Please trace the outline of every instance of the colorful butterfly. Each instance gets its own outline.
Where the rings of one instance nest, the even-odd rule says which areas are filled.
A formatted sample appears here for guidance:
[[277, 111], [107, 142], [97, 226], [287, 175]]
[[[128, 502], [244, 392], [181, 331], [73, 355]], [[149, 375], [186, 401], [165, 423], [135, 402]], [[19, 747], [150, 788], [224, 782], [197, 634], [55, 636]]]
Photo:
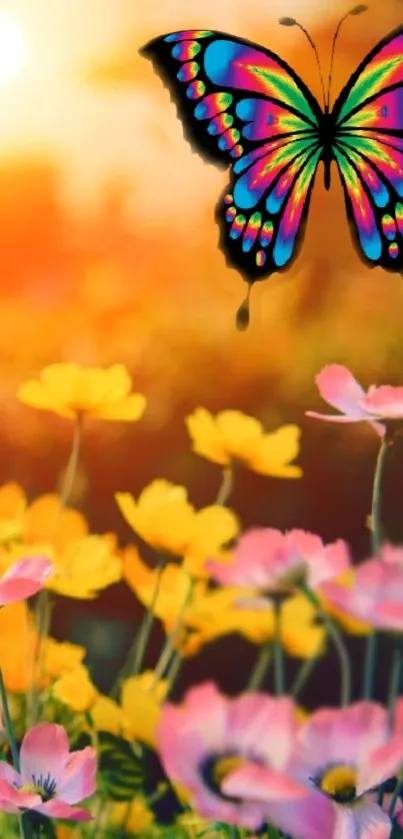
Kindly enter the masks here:
[[279, 23], [298, 26], [308, 38], [318, 61], [324, 101], [323, 109], [305, 84], [288, 64], [272, 51], [242, 39], [216, 31], [185, 30], [158, 37], [144, 47], [140, 52], [150, 58], [171, 91], [188, 138], [205, 158], [230, 168], [230, 183], [217, 205], [216, 217], [221, 229], [220, 244], [228, 263], [239, 270], [249, 284], [289, 267], [296, 257], [303, 238], [312, 189], [319, 163], [323, 162], [325, 187], [329, 190], [332, 161], [336, 163], [344, 191], [347, 214], [354, 239], [364, 263], [394, 272], [403, 272], [403, 25], [391, 33], [375, 46], [351, 77], [330, 111], [330, 92], [335, 45], [342, 22], [350, 15], [365, 12], [366, 6], [357, 6], [344, 16], [335, 33], [327, 93], [324, 84], [316, 48], [305, 28], [291, 18], [283, 18]]

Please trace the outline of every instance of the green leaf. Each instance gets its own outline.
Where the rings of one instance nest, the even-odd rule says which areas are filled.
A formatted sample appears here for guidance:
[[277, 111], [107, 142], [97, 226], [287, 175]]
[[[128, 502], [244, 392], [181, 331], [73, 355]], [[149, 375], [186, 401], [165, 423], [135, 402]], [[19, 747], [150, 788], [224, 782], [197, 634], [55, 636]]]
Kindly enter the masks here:
[[100, 792], [110, 800], [119, 801], [130, 801], [136, 793], [142, 790], [144, 773], [142, 762], [142, 757], [134, 753], [132, 746], [122, 738], [107, 732], [99, 732], [98, 739], [99, 748], [98, 753], [99, 762], [98, 769], [98, 776]]

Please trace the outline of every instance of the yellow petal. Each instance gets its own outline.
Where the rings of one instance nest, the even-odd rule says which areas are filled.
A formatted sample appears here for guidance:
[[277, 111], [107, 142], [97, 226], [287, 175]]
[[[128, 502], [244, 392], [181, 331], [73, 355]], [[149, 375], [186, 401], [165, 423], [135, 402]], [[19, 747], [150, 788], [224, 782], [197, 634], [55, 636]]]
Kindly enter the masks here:
[[187, 500], [187, 492], [184, 487], [175, 485], [165, 480], [157, 479], [143, 490], [137, 502], [129, 493], [117, 493], [115, 497], [122, 514], [131, 527], [146, 542], [156, 549], [179, 556], [184, 554], [190, 542], [193, 530], [195, 512], [193, 507]]
[[88, 710], [93, 706], [98, 695], [98, 692], [91, 680], [87, 669], [84, 665], [80, 664], [73, 670], [65, 674], [54, 683], [52, 690], [53, 696], [76, 712], [84, 712]]
[[96, 409], [96, 416], [101, 419], [108, 420], [135, 421], [141, 418], [146, 408], [146, 399], [143, 394], [137, 393], [129, 395], [123, 400], [112, 403], [101, 405]]
[[207, 557], [214, 555], [215, 551], [234, 539], [239, 533], [239, 522], [235, 513], [223, 506], [213, 505], [202, 509], [197, 512], [194, 519], [194, 531], [192, 541], [189, 547], [189, 553], [201, 555]]
[[123, 830], [126, 835], [137, 835], [141, 836], [148, 835], [151, 826], [154, 820], [154, 816], [143, 801], [139, 798], [134, 798], [130, 803], [122, 802], [117, 802], [110, 805], [109, 815], [109, 819], [112, 825], [120, 831], [114, 834], [123, 836]]
[[133, 733], [133, 738], [141, 741], [153, 748], [156, 746], [156, 730], [160, 715], [161, 704], [165, 697], [168, 686], [167, 681], [161, 680], [152, 691], [153, 673], [147, 672], [140, 676], [132, 677], [124, 681], [122, 685], [121, 702], [122, 708], [128, 720]]
[[289, 424], [281, 427], [272, 433], [266, 434], [252, 455], [250, 462], [250, 467], [257, 472], [275, 477], [290, 478], [299, 478], [302, 474], [302, 469], [298, 466], [289, 463], [298, 456], [300, 449], [300, 445], [301, 429], [296, 425]]
[[96, 699], [91, 709], [91, 714], [95, 727], [99, 731], [105, 731], [116, 735], [125, 737], [128, 739], [133, 739], [133, 733], [130, 726], [129, 721], [119, 705], [110, 697], [99, 694]]
[[122, 575], [122, 562], [120, 558], [112, 554], [110, 540], [107, 536], [88, 536], [69, 545], [64, 552], [58, 554], [55, 563], [55, 572], [47, 582], [47, 587], [56, 592], [65, 596], [81, 599], [92, 599], [99, 591], [120, 580]]
[[28, 406], [43, 410], [47, 410], [67, 418], [74, 418], [77, 414], [57, 399], [53, 394], [49, 392], [41, 382], [31, 380], [21, 385], [17, 392], [17, 399]]
[[28, 542], [43, 542], [47, 541], [56, 543], [58, 550], [63, 550], [70, 544], [86, 536], [88, 532], [88, 526], [84, 517], [80, 512], [71, 508], [60, 509], [60, 497], [56, 494], [49, 493], [40, 497], [28, 507], [25, 517], [25, 537]]
[[237, 459], [248, 462], [255, 449], [260, 443], [263, 433], [262, 425], [257, 419], [244, 414], [240, 411], [230, 410], [219, 412], [216, 419], [219, 433], [226, 451], [233, 459]]
[[46, 641], [44, 656], [44, 669], [49, 676], [56, 678], [76, 668], [83, 660], [87, 652], [84, 647], [66, 642], [59, 642], [50, 637]]
[[212, 461], [221, 465], [229, 465], [230, 459], [222, 443], [215, 419], [210, 412], [200, 406], [184, 420], [193, 443], [193, 450], [198, 454]]
[[281, 609], [281, 627], [282, 643], [288, 655], [306, 659], [324, 653], [325, 635], [324, 627], [316, 624], [316, 608], [303, 596], [298, 594], [285, 600]]
[[11, 540], [21, 538], [23, 534], [24, 524], [24, 516], [27, 503], [25, 493], [17, 483], [9, 482], [0, 487], [0, 542], [7, 542]]

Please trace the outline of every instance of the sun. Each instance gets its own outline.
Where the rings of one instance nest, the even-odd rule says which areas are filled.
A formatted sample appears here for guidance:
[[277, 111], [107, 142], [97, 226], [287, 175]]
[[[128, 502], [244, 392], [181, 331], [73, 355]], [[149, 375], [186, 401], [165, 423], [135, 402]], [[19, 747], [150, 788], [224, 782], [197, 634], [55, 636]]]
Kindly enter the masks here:
[[0, 84], [6, 83], [18, 74], [23, 65], [24, 59], [24, 47], [22, 34], [17, 24], [6, 14], [0, 11]]

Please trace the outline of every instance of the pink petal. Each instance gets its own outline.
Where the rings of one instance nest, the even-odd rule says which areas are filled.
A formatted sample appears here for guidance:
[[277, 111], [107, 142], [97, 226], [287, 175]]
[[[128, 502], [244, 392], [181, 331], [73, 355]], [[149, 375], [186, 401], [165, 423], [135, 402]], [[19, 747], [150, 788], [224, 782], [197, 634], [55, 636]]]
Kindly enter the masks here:
[[66, 731], [61, 725], [43, 722], [33, 726], [24, 737], [20, 752], [21, 775], [25, 783], [32, 783], [33, 779], [47, 778], [48, 776], [56, 782], [56, 787], [60, 783], [67, 764], [69, 753], [69, 745]]
[[228, 746], [252, 761], [258, 761], [277, 771], [284, 771], [289, 761], [294, 748], [296, 733], [298, 727], [294, 702], [289, 698], [275, 698], [262, 694], [242, 694], [231, 702], [228, 711]]
[[0, 784], [4, 781], [16, 788], [22, 786], [23, 782], [21, 776], [7, 761], [1, 760], [0, 763]]
[[357, 795], [377, 786], [399, 772], [399, 770], [403, 765], [403, 736], [395, 736], [385, 744], [370, 752], [367, 759], [361, 764], [358, 776], [357, 789]]
[[313, 713], [306, 723], [301, 726], [298, 735], [298, 760], [306, 769], [307, 777], [322, 767], [335, 763], [349, 764], [353, 766], [363, 766], [370, 752], [387, 742], [389, 731], [388, 717], [384, 708], [376, 703], [362, 701], [355, 703], [347, 708], [323, 708]]
[[386, 385], [378, 387], [371, 386], [366, 394], [361, 397], [360, 404], [363, 410], [381, 418], [387, 418], [396, 419], [403, 418], [403, 387], [396, 387]]
[[12, 565], [3, 576], [0, 582], [0, 606], [10, 603], [25, 599], [37, 593], [43, 586], [47, 578], [51, 573], [53, 569], [52, 563], [46, 557], [29, 557], [20, 560]]
[[50, 818], [57, 818], [75, 821], [89, 821], [94, 817], [86, 810], [82, 808], [72, 806], [55, 798], [36, 806], [35, 810]]
[[226, 795], [233, 796], [253, 801], [287, 801], [291, 807], [294, 799], [303, 798], [307, 796], [307, 789], [284, 774], [278, 773], [258, 764], [249, 763], [228, 775], [221, 784], [221, 788]]
[[271, 801], [266, 804], [264, 810], [267, 821], [279, 828], [284, 834], [302, 839], [340, 839], [334, 830], [336, 815], [335, 809], [331, 801], [321, 793], [312, 788], [304, 799], [279, 802]]
[[337, 408], [342, 413], [349, 417], [357, 419], [366, 419], [371, 418], [366, 410], [360, 407], [359, 401], [366, 393], [351, 373], [344, 365], [332, 364], [324, 367], [316, 377], [316, 381], [321, 397], [333, 407]]
[[96, 780], [97, 758], [95, 749], [91, 747], [87, 747], [79, 751], [74, 752], [70, 754], [67, 763], [62, 779], [57, 788], [57, 796], [60, 800], [69, 804], [73, 804], [90, 796], [95, 792], [96, 784]]
[[391, 830], [391, 822], [388, 816], [379, 805], [373, 802], [368, 798], [364, 798], [361, 802], [356, 803], [353, 809], [339, 807], [335, 835], [335, 839], [367, 839], [389, 839]]
[[[13, 784], [6, 780], [0, 780], [0, 810], [11, 813], [15, 813], [22, 809], [35, 809], [36, 806], [41, 803], [41, 799], [39, 795], [35, 794], [21, 792]], [[15, 775], [19, 777], [17, 772]]]

